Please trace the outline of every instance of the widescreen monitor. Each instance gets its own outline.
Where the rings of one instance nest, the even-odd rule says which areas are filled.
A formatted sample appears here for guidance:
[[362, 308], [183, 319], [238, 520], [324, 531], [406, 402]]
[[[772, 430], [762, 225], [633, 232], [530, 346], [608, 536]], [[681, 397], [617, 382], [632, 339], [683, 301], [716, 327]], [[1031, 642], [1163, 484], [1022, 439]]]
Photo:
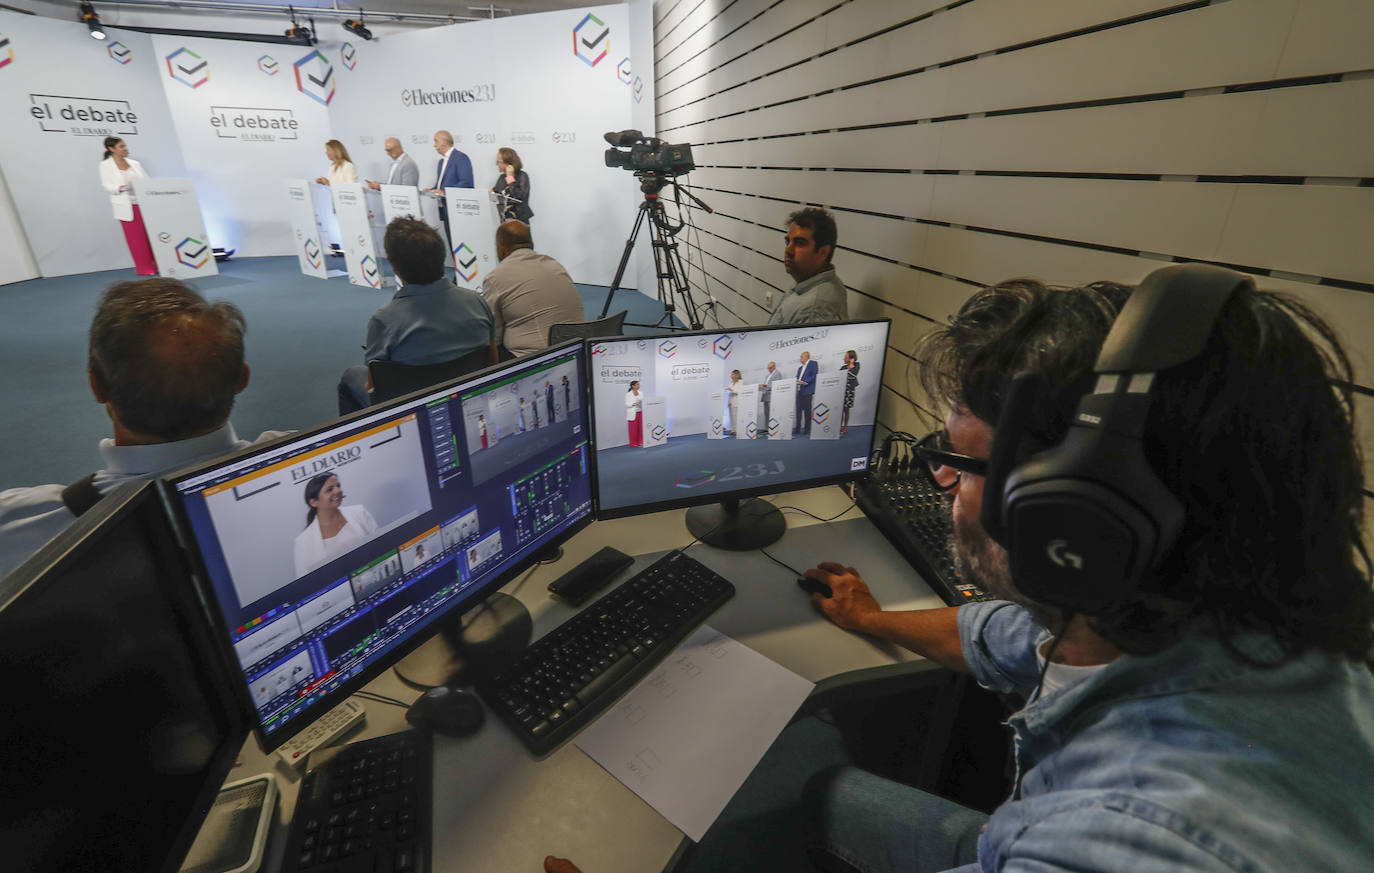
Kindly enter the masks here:
[[223, 653], [210, 640], [210, 621], [154, 487], [141, 483], [122, 486], [0, 582], [0, 680], [7, 696], [0, 717], [0, 868], [33, 873], [84, 871], [142, 871], [166, 873], [177, 871], [249, 732]]
[[201, 560], [199, 570], [219, 611], [219, 634], [240, 670], [238, 684], [256, 717], [256, 732], [265, 750], [274, 749], [440, 629], [440, 621], [459, 616], [593, 518], [583, 346], [577, 343], [548, 350], [171, 477], [167, 484]]
[[680, 332], [589, 341], [598, 517], [609, 518], [669, 508], [720, 503], [689, 512], [688, 527], [707, 542], [727, 548], [754, 548], [783, 535], [782, 517], [764, 501], [740, 502], [744, 498], [842, 481], [864, 474], [871, 452], [890, 324], [886, 319], [827, 324], [744, 328], [709, 332]]

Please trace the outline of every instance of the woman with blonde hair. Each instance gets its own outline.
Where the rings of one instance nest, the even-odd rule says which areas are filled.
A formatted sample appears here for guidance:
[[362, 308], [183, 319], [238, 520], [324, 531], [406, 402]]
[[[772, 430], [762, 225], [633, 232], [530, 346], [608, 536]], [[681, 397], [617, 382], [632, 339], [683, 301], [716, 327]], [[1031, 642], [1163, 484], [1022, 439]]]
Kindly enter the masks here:
[[356, 168], [351, 161], [348, 151], [342, 142], [336, 139], [331, 139], [325, 143], [326, 156], [331, 160], [331, 167], [327, 176], [318, 177], [315, 181], [319, 184], [326, 185], [336, 182], [358, 182], [358, 176]]

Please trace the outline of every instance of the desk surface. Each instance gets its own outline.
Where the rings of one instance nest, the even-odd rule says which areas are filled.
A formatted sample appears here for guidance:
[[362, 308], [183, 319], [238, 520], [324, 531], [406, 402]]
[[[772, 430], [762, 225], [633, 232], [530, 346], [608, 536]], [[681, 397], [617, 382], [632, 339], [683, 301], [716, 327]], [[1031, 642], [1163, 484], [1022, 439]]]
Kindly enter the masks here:
[[[547, 854], [571, 858], [588, 873], [663, 870], [685, 837], [569, 741], [543, 760], [535, 760], [494, 715], [476, 735], [460, 739], [435, 736], [433, 873], [538, 873]], [[706, 622], [809, 680], [819, 681], [864, 668], [923, 669], [926, 664], [904, 649], [840, 630], [816, 613], [790, 573], [758, 552], [728, 552], [698, 543], [688, 553], [736, 584], [737, 594]], [[799, 512], [785, 510], [789, 532], [767, 552], [799, 570], [830, 559], [858, 568], [883, 606], [900, 609], [939, 607], [944, 605], [856, 507], [833, 522], [822, 523]], [[564, 545], [564, 558], [521, 577], [502, 590], [520, 599], [531, 613], [536, 640], [576, 611], [547, 595], [547, 584], [607, 544], [636, 557], [636, 564], [617, 578], [622, 582], [665, 552], [691, 542], [680, 510], [593, 524]], [[278, 869], [300, 775], [261, 751], [251, 736], [229, 780], [272, 770], [278, 776], [282, 794], [263, 869]], [[829, 487], [771, 497], [779, 507], [794, 506], [827, 518], [851, 503], [840, 488]], [[402, 708], [365, 700], [367, 723], [349, 741], [388, 734], [407, 728]], [[410, 701], [419, 696], [389, 671], [369, 684], [368, 690]]]

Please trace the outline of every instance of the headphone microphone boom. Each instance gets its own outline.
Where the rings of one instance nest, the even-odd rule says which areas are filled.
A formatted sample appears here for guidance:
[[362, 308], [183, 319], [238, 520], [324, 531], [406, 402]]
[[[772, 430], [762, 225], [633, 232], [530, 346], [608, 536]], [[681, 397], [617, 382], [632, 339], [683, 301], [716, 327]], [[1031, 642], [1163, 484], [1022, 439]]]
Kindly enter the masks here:
[[1078, 401], [1068, 434], [1058, 445], [1018, 462], [1019, 444], [1042, 377], [1024, 374], [1013, 381], [999, 417], [985, 485], [981, 521], [988, 534], [1008, 550], [1011, 575], [1017, 588], [1032, 600], [1090, 616], [1129, 596], [1172, 547], [1184, 523], [1183, 505], [1149, 466], [1142, 445], [1155, 374], [1200, 356], [1225, 304], [1238, 289], [1254, 290], [1253, 280], [1239, 273], [1210, 265], [1191, 264], [1167, 267], [1150, 273], [1131, 294], [1112, 326], [1095, 363], [1096, 385]]

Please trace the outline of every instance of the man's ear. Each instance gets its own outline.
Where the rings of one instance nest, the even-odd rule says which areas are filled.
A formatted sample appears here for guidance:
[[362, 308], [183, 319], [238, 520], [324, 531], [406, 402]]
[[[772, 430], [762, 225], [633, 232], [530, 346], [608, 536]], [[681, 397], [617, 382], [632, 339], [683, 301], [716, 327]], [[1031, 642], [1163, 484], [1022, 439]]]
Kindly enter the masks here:
[[91, 390], [94, 397], [97, 402], [103, 404], [108, 404], [108, 393], [103, 381], [97, 371], [94, 367], [88, 366], [88, 377]]
[[834, 245], [827, 245], [820, 247], [825, 253], [825, 263], [827, 264], [831, 263], [834, 251]]
[[248, 386], [250, 379], [250, 367], [245, 362], [243, 365], [241, 377], [238, 385], [235, 390], [235, 394], [240, 393]]

